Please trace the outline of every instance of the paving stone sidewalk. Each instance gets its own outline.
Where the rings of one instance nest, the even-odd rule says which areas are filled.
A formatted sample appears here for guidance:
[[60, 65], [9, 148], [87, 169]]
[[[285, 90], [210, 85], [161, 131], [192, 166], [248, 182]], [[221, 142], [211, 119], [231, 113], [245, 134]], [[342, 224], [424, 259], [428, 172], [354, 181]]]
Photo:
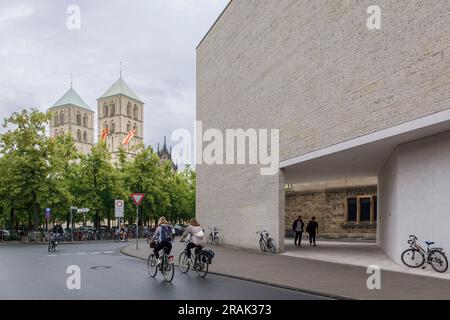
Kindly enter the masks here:
[[[450, 281], [448, 280], [399, 272], [382, 270], [381, 275], [381, 290], [368, 290], [367, 285], [367, 280], [369, 276], [365, 267], [302, 258], [283, 255], [274, 255], [257, 251], [240, 249], [223, 246], [209, 246], [216, 254], [210, 269], [213, 273], [295, 289], [352, 299], [450, 299]], [[151, 251], [145, 241], [140, 241], [138, 251], [135, 247], [135, 243], [131, 243], [121, 249], [124, 254], [146, 260]], [[185, 247], [182, 243], [174, 242], [172, 253], [177, 259], [179, 254]]]

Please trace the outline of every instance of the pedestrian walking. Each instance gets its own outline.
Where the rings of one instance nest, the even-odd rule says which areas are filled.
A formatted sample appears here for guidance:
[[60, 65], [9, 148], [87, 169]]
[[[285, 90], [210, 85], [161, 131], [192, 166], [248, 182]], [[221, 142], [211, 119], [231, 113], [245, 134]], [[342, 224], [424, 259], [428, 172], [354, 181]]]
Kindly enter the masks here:
[[296, 246], [300, 247], [301, 245], [302, 236], [304, 228], [304, 223], [301, 216], [297, 216], [299, 217], [293, 222], [292, 228], [295, 233], [295, 242], [294, 240], [295, 246]]
[[306, 230], [308, 232], [309, 236], [309, 238], [310, 246], [314, 245], [315, 248], [316, 246], [316, 237], [318, 233], [318, 224], [314, 215], [308, 223]]

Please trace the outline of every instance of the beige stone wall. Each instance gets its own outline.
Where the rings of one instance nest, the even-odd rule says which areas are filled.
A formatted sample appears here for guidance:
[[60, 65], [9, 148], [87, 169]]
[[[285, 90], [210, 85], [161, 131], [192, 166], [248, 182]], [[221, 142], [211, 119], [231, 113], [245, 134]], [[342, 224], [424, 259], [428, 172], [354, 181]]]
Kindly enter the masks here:
[[368, 186], [364, 187], [350, 187], [330, 188], [319, 190], [315, 189], [298, 191], [286, 191], [286, 203], [285, 201], [286, 212], [285, 229], [288, 236], [292, 236], [292, 222], [300, 215], [306, 224], [314, 215], [319, 225], [319, 235], [324, 238], [339, 239], [345, 239], [349, 238], [356, 239], [369, 239], [374, 240], [376, 237], [376, 224], [361, 223], [357, 224], [353, 223], [347, 223], [345, 219], [346, 201], [348, 197], [367, 196], [377, 196], [377, 186]]
[[[127, 126], [129, 122], [132, 129], [135, 125], [137, 130], [135, 136], [128, 146], [124, 147], [127, 152], [133, 153], [132, 148], [135, 145], [143, 142], [144, 130], [144, 125], [143, 121], [144, 117], [144, 105], [140, 102], [122, 95], [117, 95], [115, 96], [98, 99], [97, 109], [98, 119], [98, 133], [100, 138], [103, 129], [107, 122], [110, 128], [113, 122], [115, 125], [115, 131], [109, 135], [106, 141], [108, 148], [113, 154], [114, 160], [116, 156], [114, 153], [118, 152], [123, 140], [128, 133]], [[128, 102], [132, 107], [132, 113], [130, 118], [128, 115], [127, 110]], [[109, 112], [108, 115], [104, 114], [103, 104], [107, 103]], [[134, 106], [137, 106], [138, 110], [137, 118], [134, 118], [133, 110]], [[115, 106], [115, 110], [114, 115], [111, 115], [109, 107], [114, 104]]]
[[[450, 26], [447, 15], [450, 10], [450, 2], [445, 0], [423, 1], [381, 0], [376, 3], [382, 10], [382, 30], [368, 30], [366, 9], [374, 1], [358, 0], [353, 1], [317, 0], [233, 0], [227, 9], [197, 49], [197, 119], [203, 121], [204, 128], [280, 128], [280, 153], [283, 160], [446, 109], [450, 106]], [[279, 176], [261, 177], [256, 167], [250, 166], [225, 167], [220, 165], [208, 167], [198, 166], [197, 216], [211, 225], [220, 225], [240, 221], [244, 224], [232, 229], [227, 237], [227, 243], [240, 246], [256, 247], [254, 231], [264, 224], [268, 224], [274, 236], [282, 239], [284, 232], [284, 195], [277, 184], [284, 181]]]
[[[51, 108], [48, 110], [54, 114], [50, 122], [49, 132], [51, 137], [56, 136], [56, 133], [60, 134], [62, 132], [71, 134], [73, 138], [78, 151], [84, 154], [89, 154], [94, 142], [94, 112], [74, 105], [68, 105], [64, 106]], [[64, 111], [64, 123], [58, 122], [56, 126], [54, 115], [59, 114]], [[81, 115], [81, 126], [77, 122], [77, 114]], [[86, 127], [83, 123], [83, 117], [87, 117]], [[80, 130], [81, 136], [81, 141], [78, 137], [78, 130]], [[86, 132], [86, 139], [84, 141], [84, 133]]]

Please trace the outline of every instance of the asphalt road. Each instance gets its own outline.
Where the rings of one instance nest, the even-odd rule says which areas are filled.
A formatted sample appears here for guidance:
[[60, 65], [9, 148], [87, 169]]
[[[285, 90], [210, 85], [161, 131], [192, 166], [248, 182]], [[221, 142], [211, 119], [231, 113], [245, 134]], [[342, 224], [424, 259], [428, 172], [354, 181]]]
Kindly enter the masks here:
[[[155, 279], [148, 277], [146, 262], [120, 254], [119, 249], [125, 245], [121, 243], [92, 242], [90, 243], [61, 244], [58, 248], [56, 253], [47, 253], [47, 245], [0, 245], [0, 299], [151, 299], [161, 299], [165, 300], [180, 299], [206, 300], [211, 299], [230, 299], [235, 300], [248, 299], [265, 300], [269, 299], [298, 300], [325, 299], [323, 297], [281, 288], [209, 274], [206, 279], [200, 279], [195, 273], [181, 274], [177, 268], [172, 283], [166, 283], [159, 273]], [[81, 273], [81, 289], [68, 290], [65, 283], [70, 275], [66, 273], [67, 268], [72, 265], [79, 266]]]

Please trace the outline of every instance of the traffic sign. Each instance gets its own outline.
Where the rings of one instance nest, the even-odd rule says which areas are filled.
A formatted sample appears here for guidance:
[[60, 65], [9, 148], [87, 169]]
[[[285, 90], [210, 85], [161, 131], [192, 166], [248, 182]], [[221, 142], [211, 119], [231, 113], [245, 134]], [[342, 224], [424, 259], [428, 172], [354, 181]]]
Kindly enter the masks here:
[[124, 200], [115, 200], [115, 217], [118, 218], [123, 218], [124, 216]]
[[137, 193], [136, 193], [129, 195], [131, 196], [133, 200], [137, 207], [138, 206], [139, 206], [144, 198], [145, 196], [145, 194]]
[[77, 213], [87, 213], [91, 210], [90, 209], [86, 208], [79, 208], [81, 209], [77, 209]]
[[50, 220], [51, 218], [51, 208], [46, 208], [45, 211], [45, 218], [46, 220]]

